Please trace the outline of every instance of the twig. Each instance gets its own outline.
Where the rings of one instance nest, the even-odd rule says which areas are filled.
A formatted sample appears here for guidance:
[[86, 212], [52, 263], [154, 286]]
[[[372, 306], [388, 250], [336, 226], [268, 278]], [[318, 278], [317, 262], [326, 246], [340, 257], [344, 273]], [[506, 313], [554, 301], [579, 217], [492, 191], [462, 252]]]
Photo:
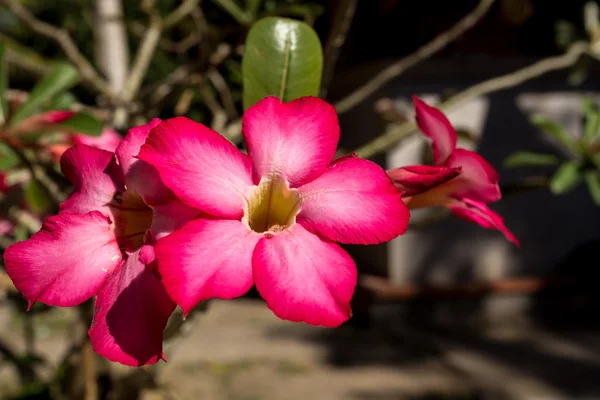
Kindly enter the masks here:
[[477, 7], [459, 21], [451, 28], [437, 36], [430, 42], [405, 58], [391, 65], [382, 71], [372, 79], [335, 104], [336, 109], [339, 114], [346, 112], [353, 108], [384, 85], [421, 61], [431, 56], [445, 47], [475, 25], [487, 12], [493, 4], [495, 0], [481, 0]]
[[[584, 42], [578, 42], [573, 44], [565, 54], [544, 59], [533, 64], [508, 74], [493, 78], [475, 85], [462, 91], [439, 104], [438, 108], [446, 111], [479, 96], [486, 95], [493, 92], [517, 86], [526, 81], [540, 76], [549, 72], [570, 67], [583, 55], [588, 52], [589, 44]], [[415, 121], [410, 121], [391, 128], [370, 142], [353, 151], [361, 157], [370, 158], [388, 149], [395, 144], [417, 130]]]
[[[137, 94], [146, 75], [151, 61], [160, 39], [163, 30], [171, 27], [193, 11], [197, 5], [199, 0], [185, 0], [182, 4], [163, 19], [157, 14], [151, 6], [149, 11], [150, 19], [150, 24], [137, 51], [133, 65], [119, 97], [127, 103], [134, 99]], [[114, 122], [116, 126], [121, 126], [125, 124], [127, 115], [122, 110], [118, 110], [118, 115]]]
[[334, 73], [341, 49], [346, 40], [346, 38], [354, 17], [358, 0], [343, 0], [338, 4], [335, 15], [333, 26], [325, 45], [324, 58], [324, 68], [322, 77], [321, 92], [321, 97], [325, 98], [327, 94], [328, 88]]
[[68, 34], [66, 30], [59, 28], [37, 19], [30, 11], [17, 0], [0, 0], [0, 4], [7, 6], [25, 25], [38, 34], [45, 36], [57, 42], [67, 57], [75, 66], [78, 70], [82, 80], [99, 92], [111, 98], [114, 96], [114, 92], [108, 83], [94, 68], [79, 50], [73, 40]]
[[212, 0], [212, 2], [218, 5], [237, 21], [239, 23], [244, 26], [247, 26], [251, 24], [253, 18], [251, 14], [247, 10], [243, 10], [234, 0]]
[[82, 349], [82, 368], [84, 372], [84, 380], [85, 400], [98, 400], [98, 386], [96, 378], [95, 353], [94, 353], [90, 339], [86, 339]]
[[188, 15], [192, 13], [199, 3], [199, 0], [185, 0], [182, 4], [165, 17], [163, 21], [163, 29], [167, 29], [175, 25]]
[[207, 76], [219, 94], [220, 98], [228, 117], [232, 119], [238, 117], [238, 115], [230, 88], [224, 78], [216, 68], [212, 68], [207, 71]]

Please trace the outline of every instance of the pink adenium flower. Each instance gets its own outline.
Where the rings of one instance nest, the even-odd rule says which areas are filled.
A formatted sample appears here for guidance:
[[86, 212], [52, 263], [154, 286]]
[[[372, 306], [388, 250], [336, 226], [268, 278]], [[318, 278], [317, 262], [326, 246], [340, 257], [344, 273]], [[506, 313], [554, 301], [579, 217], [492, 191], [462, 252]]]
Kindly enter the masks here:
[[155, 248], [159, 271], [168, 294], [187, 313], [200, 301], [210, 298], [231, 299], [242, 295], [255, 284], [270, 309], [281, 319], [334, 327], [351, 317], [350, 302], [357, 280], [356, 266], [350, 256], [336, 243], [373, 244], [390, 240], [406, 231], [409, 215], [400, 194], [382, 168], [374, 163], [350, 155], [333, 160], [340, 134], [337, 116], [332, 106], [318, 98], [306, 97], [285, 104], [275, 97], [267, 97], [246, 111], [242, 121], [248, 156], [243, 153], [217, 133], [202, 125], [182, 117], [167, 120], [153, 129], [140, 151], [139, 158], [156, 167], [164, 183], [184, 202], [205, 212], [208, 216], [190, 221], [181, 229], [159, 240]]
[[153, 247], [156, 241], [197, 215], [198, 211], [184, 204], [167, 188], [162, 184], [156, 171], [152, 166], [135, 158], [150, 129], [162, 121], [155, 119], [146, 125], [131, 129], [114, 153], [81, 144], [76, 145], [65, 152], [61, 160], [61, 169], [74, 186], [74, 192], [61, 206], [59, 214], [46, 219], [40, 231], [27, 240], [8, 247], [4, 255], [5, 268], [16, 288], [25, 296], [31, 306], [37, 301], [56, 306], [74, 306], [96, 295], [94, 320], [89, 332], [94, 349], [110, 360], [133, 366], [153, 363], [164, 357], [162, 350], [162, 333], [175, 305], [165, 291], [155, 270]]
[[120, 143], [122, 139], [118, 132], [111, 128], [104, 128], [100, 136], [92, 136], [79, 133], [65, 135], [64, 143], [58, 143], [50, 145], [48, 148], [52, 156], [56, 160], [60, 160], [60, 158], [65, 151], [73, 145], [78, 144], [84, 144], [109, 151], [114, 152]]
[[425, 207], [442, 206], [448, 207], [454, 215], [488, 229], [495, 229], [501, 231], [507, 239], [518, 246], [519, 242], [505, 225], [502, 217], [490, 209], [485, 205], [497, 201], [502, 197], [498, 183], [499, 177], [496, 171], [485, 159], [475, 152], [464, 149], [456, 148], [457, 134], [449, 121], [441, 111], [428, 105], [414, 95], [417, 123], [421, 131], [432, 140], [435, 166], [412, 166], [393, 169], [386, 172], [403, 193], [403, 199], [410, 209]]

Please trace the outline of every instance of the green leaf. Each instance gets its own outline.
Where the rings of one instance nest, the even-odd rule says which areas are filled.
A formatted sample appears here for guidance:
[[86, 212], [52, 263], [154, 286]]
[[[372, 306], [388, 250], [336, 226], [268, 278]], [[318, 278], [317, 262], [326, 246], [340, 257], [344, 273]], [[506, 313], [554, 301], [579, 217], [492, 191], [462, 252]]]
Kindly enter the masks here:
[[30, 209], [35, 212], [45, 212], [50, 208], [51, 204], [50, 196], [46, 188], [40, 183], [36, 179], [32, 179], [25, 183], [24, 188], [24, 193], [26, 202]]
[[590, 194], [596, 205], [600, 206], [600, 177], [597, 170], [590, 170], [585, 173], [585, 180]]
[[589, 96], [584, 96], [582, 99], [582, 106], [585, 119], [584, 133], [583, 138], [585, 142], [589, 144], [593, 143], [597, 136], [600, 126], [600, 111], [594, 99]]
[[57, 125], [62, 128], [66, 128], [74, 132], [81, 133], [93, 136], [100, 136], [102, 132], [103, 128], [102, 123], [89, 113], [79, 112], [72, 117]]
[[563, 130], [563, 128], [554, 122], [548, 119], [542, 115], [536, 115], [531, 118], [531, 122], [544, 132], [549, 135], [556, 139], [561, 145], [567, 149], [574, 149], [575, 147], [574, 141], [572, 140], [567, 132]]
[[550, 191], [554, 194], [559, 194], [566, 193], [577, 185], [581, 179], [579, 164], [575, 161], [569, 161], [562, 164], [552, 177], [550, 181]]
[[2, 40], [0, 43], [0, 126], [6, 122], [8, 113], [8, 104], [5, 97], [5, 92], [8, 87], [8, 71], [7, 64], [5, 56], [5, 44]]
[[65, 92], [58, 95], [49, 102], [45, 108], [45, 110], [49, 111], [56, 110], [69, 110], [77, 101], [77, 99], [73, 93], [69, 92]]
[[0, 171], [6, 170], [12, 168], [16, 166], [21, 162], [18, 156], [6, 143], [0, 142]]
[[267, 17], [257, 22], [251, 29], [246, 40], [245, 53], [242, 61], [243, 87], [243, 101], [244, 109], [248, 109], [266, 96], [278, 96], [284, 103], [303, 96], [318, 96], [320, 87], [323, 62], [322, 47], [318, 37], [312, 28], [302, 22], [285, 18]]
[[550, 154], [539, 153], [533, 152], [523, 151], [519, 151], [512, 154], [505, 159], [503, 165], [507, 168], [513, 168], [527, 166], [549, 166], [558, 164], [559, 160], [557, 156]]
[[77, 83], [79, 79], [77, 71], [70, 64], [59, 63], [54, 67], [52, 71], [41, 80], [32, 90], [28, 98], [15, 112], [10, 121], [13, 126], [34, 113], [44, 102], [48, 101], [59, 94], [65, 91]]

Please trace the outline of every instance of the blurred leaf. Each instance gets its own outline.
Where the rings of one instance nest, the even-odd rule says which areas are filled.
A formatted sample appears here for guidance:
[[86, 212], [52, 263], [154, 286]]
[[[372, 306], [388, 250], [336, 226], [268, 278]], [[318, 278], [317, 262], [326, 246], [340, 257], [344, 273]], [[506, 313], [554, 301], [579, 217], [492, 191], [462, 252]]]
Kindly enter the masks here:
[[556, 43], [560, 49], [565, 50], [574, 42], [578, 39], [576, 26], [572, 23], [566, 20], [558, 20], [555, 24], [555, 30], [556, 34], [555, 39]]
[[5, 97], [5, 92], [8, 87], [8, 71], [6, 59], [5, 54], [5, 45], [3, 41], [0, 44], [0, 126], [6, 122], [8, 111], [8, 104]]
[[513, 168], [527, 166], [547, 166], [554, 165], [558, 164], [559, 160], [555, 155], [549, 154], [540, 153], [524, 151], [520, 151], [512, 154], [505, 159], [503, 165], [507, 168]]
[[45, 187], [40, 184], [36, 179], [32, 179], [25, 183], [24, 188], [24, 193], [26, 202], [30, 209], [35, 212], [44, 212], [48, 210], [51, 205], [50, 197]]
[[83, 112], [79, 112], [72, 117], [62, 122], [58, 126], [62, 128], [67, 128], [67, 129], [77, 133], [81, 133], [93, 136], [101, 136], [103, 129], [103, 125], [100, 121], [90, 114]]
[[582, 106], [585, 118], [584, 134], [583, 138], [585, 142], [589, 144], [593, 143], [596, 138], [598, 131], [600, 127], [600, 112], [597, 105], [595, 101], [592, 97], [588, 96], [584, 96], [582, 100]]
[[574, 149], [574, 143], [567, 132], [563, 130], [561, 126], [545, 117], [544, 115], [534, 115], [530, 121], [545, 133], [551, 136], [558, 141], [561, 145], [567, 149]]
[[6, 143], [0, 142], [0, 171], [15, 167], [21, 162], [18, 156]]
[[33, 114], [42, 104], [68, 89], [77, 83], [79, 79], [77, 71], [70, 64], [59, 63], [54, 67], [52, 71], [41, 80], [32, 90], [28, 98], [15, 112], [10, 121], [13, 126], [19, 122]]
[[591, 64], [592, 58], [586, 55], [584, 55], [579, 58], [571, 68], [567, 80], [569, 85], [574, 86], [579, 86], [587, 79], [589, 75], [589, 71]]
[[585, 180], [590, 194], [596, 205], [600, 206], [600, 177], [597, 170], [590, 170], [585, 173]]
[[76, 102], [77, 104], [77, 99], [73, 93], [69, 92], [65, 92], [60, 94], [50, 101], [44, 109], [48, 111], [55, 110], [69, 110]]
[[28, 239], [28, 230], [26, 226], [22, 224], [20, 224], [16, 226], [15, 225], [14, 232], [15, 241], [19, 242]]
[[576, 161], [569, 161], [562, 164], [552, 177], [550, 181], [550, 191], [554, 194], [559, 194], [566, 193], [577, 185], [581, 179], [580, 170], [579, 172], [580, 166]]
[[246, 40], [245, 51], [242, 63], [242, 71], [244, 82], [243, 104], [245, 110], [255, 104], [263, 98], [270, 95], [279, 97], [282, 101], [287, 102], [303, 96], [318, 96], [320, 87], [323, 61], [322, 47], [318, 37], [312, 28], [301, 22], [285, 18], [268, 17], [257, 22], [250, 31]]

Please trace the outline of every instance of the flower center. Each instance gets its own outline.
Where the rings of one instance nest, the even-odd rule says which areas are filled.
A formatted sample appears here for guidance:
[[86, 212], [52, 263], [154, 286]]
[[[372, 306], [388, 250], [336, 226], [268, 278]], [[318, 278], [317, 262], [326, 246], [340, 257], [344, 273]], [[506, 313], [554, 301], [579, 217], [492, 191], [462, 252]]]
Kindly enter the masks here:
[[290, 189], [288, 183], [285, 179], [275, 176], [267, 178], [262, 178], [258, 186], [254, 186], [246, 204], [242, 221], [252, 230], [259, 233], [268, 232], [279, 232], [294, 224], [301, 205], [300, 197], [296, 189]]
[[122, 250], [131, 252], [137, 250], [143, 245], [145, 233], [152, 223], [153, 212], [151, 208], [147, 206], [140, 196], [136, 193], [131, 191], [126, 191], [123, 193], [117, 193], [108, 205], [111, 212], [114, 226], [115, 235]]

